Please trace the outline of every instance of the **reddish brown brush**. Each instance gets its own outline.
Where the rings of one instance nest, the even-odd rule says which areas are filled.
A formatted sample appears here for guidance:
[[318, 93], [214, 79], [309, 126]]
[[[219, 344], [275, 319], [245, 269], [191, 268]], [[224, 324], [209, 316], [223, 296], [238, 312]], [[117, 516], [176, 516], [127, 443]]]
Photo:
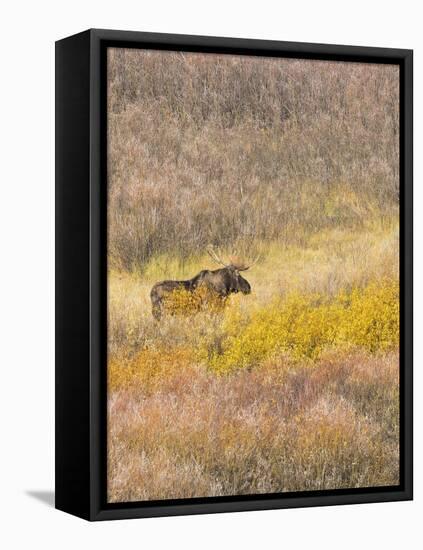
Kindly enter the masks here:
[[124, 389], [112, 391], [109, 397], [109, 501], [122, 501], [246, 494], [386, 485], [398, 484], [398, 419], [398, 357], [396, 353], [373, 356], [357, 352], [346, 355], [329, 354], [313, 366], [297, 364], [283, 357], [275, 359], [252, 371], [243, 371], [227, 376], [212, 374], [199, 367], [177, 368], [156, 380], [153, 393], [134, 379], [133, 384]]

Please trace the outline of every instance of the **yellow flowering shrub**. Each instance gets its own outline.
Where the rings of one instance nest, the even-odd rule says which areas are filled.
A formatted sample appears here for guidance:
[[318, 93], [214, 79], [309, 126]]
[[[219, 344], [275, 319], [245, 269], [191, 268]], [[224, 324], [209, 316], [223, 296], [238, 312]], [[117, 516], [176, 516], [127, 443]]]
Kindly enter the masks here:
[[372, 352], [379, 350], [387, 350], [399, 344], [399, 282], [385, 279], [378, 282], [373, 282], [364, 289], [353, 289], [349, 296], [342, 296], [345, 306], [346, 315], [342, 318], [338, 328], [337, 341], [346, 343], [365, 348]]
[[199, 311], [206, 309], [211, 312], [217, 312], [223, 310], [227, 301], [221, 297], [216, 293], [211, 291], [205, 287], [200, 287], [193, 292], [190, 292], [184, 289], [177, 289], [172, 292], [167, 294], [164, 300], [165, 311], [169, 314], [176, 315], [191, 315]]
[[254, 311], [246, 321], [229, 309], [224, 320], [226, 327], [225, 336], [218, 350], [209, 355], [208, 363], [211, 368], [219, 372], [227, 372], [235, 369], [254, 366], [275, 354], [285, 353], [295, 359], [317, 359], [325, 349], [336, 347], [362, 347], [371, 352], [390, 349], [398, 345], [399, 335], [399, 286], [397, 281], [383, 280], [378, 283], [373, 283], [363, 289], [356, 288], [348, 293], [344, 291], [331, 298], [316, 294], [305, 294], [293, 293], [284, 300], [278, 299], [265, 308]]
[[140, 387], [146, 392], [157, 390], [160, 386], [169, 376], [182, 370], [192, 363], [193, 353], [190, 348], [182, 348], [164, 349], [144, 349], [134, 356], [126, 359], [118, 358], [109, 360], [108, 365], [108, 386], [109, 390], [122, 389], [128, 389], [132, 387]]

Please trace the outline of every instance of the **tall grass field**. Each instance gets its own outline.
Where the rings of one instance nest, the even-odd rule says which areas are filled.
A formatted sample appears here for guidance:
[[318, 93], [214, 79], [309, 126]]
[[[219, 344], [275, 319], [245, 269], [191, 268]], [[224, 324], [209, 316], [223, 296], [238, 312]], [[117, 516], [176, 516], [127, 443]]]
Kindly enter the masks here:
[[[108, 59], [108, 502], [123, 502], [399, 485], [399, 75], [397, 66], [109, 48]], [[251, 285], [251, 294], [233, 293], [224, 302], [186, 289], [169, 294], [166, 313], [158, 321], [152, 314], [150, 291], [159, 280], [189, 280], [202, 271], [220, 268], [206, 251], [211, 244], [227, 264], [235, 257], [253, 266], [241, 274]]]

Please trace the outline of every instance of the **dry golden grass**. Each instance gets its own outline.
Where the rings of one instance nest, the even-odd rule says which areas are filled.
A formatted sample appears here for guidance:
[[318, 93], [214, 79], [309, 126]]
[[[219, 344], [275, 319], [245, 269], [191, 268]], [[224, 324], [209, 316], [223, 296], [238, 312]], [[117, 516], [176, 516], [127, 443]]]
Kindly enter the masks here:
[[[360, 231], [336, 230], [310, 236], [303, 246], [284, 247], [277, 243], [261, 244], [263, 255], [259, 263], [245, 274], [252, 287], [252, 296], [231, 296], [228, 306], [229, 312], [240, 313], [243, 319], [248, 319], [250, 312], [268, 307], [271, 303], [296, 293], [303, 295], [318, 294], [329, 298], [337, 295], [342, 291], [350, 292], [354, 288], [364, 288], [373, 281], [398, 280], [398, 225], [394, 222], [385, 222]], [[181, 346], [198, 348], [203, 341], [214, 339], [217, 343], [222, 336], [222, 317], [212, 311], [205, 311], [187, 318], [170, 316], [157, 323], [152, 319], [149, 292], [154, 283], [164, 278], [177, 279], [190, 278], [202, 269], [215, 267], [206, 253], [181, 262], [177, 257], [159, 255], [148, 263], [144, 272], [109, 271], [109, 298], [108, 337], [110, 357], [131, 355], [145, 348], [172, 348]]]

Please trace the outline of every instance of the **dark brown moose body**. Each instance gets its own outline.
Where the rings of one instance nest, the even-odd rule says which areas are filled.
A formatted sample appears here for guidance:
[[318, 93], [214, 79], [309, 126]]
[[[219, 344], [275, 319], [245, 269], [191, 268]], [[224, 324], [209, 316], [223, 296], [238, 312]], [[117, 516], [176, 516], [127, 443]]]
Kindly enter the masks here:
[[248, 281], [240, 275], [240, 271], [244, 271], [252, 267], [233, 263], [229, 264], [224, 264], [214, 250], [209, 248], [208, 251], [214, 260], [225, 266], [223, 268], [215, 270], [203, 270], [190, 280], [176, 281], [169, 280], [156, 283], [153, 287], [150, 294], [152, 305], [152, 314], [159, 321], [165, 311], [164, 304], [166, 297], [176, 290], [185, 290], [189, 292], [194, 292], [200, 288], [205, 288], [211, 293], [225, 300], [231, 294], [240, 292], [248, 295], [251, 291], [251, 287]]

